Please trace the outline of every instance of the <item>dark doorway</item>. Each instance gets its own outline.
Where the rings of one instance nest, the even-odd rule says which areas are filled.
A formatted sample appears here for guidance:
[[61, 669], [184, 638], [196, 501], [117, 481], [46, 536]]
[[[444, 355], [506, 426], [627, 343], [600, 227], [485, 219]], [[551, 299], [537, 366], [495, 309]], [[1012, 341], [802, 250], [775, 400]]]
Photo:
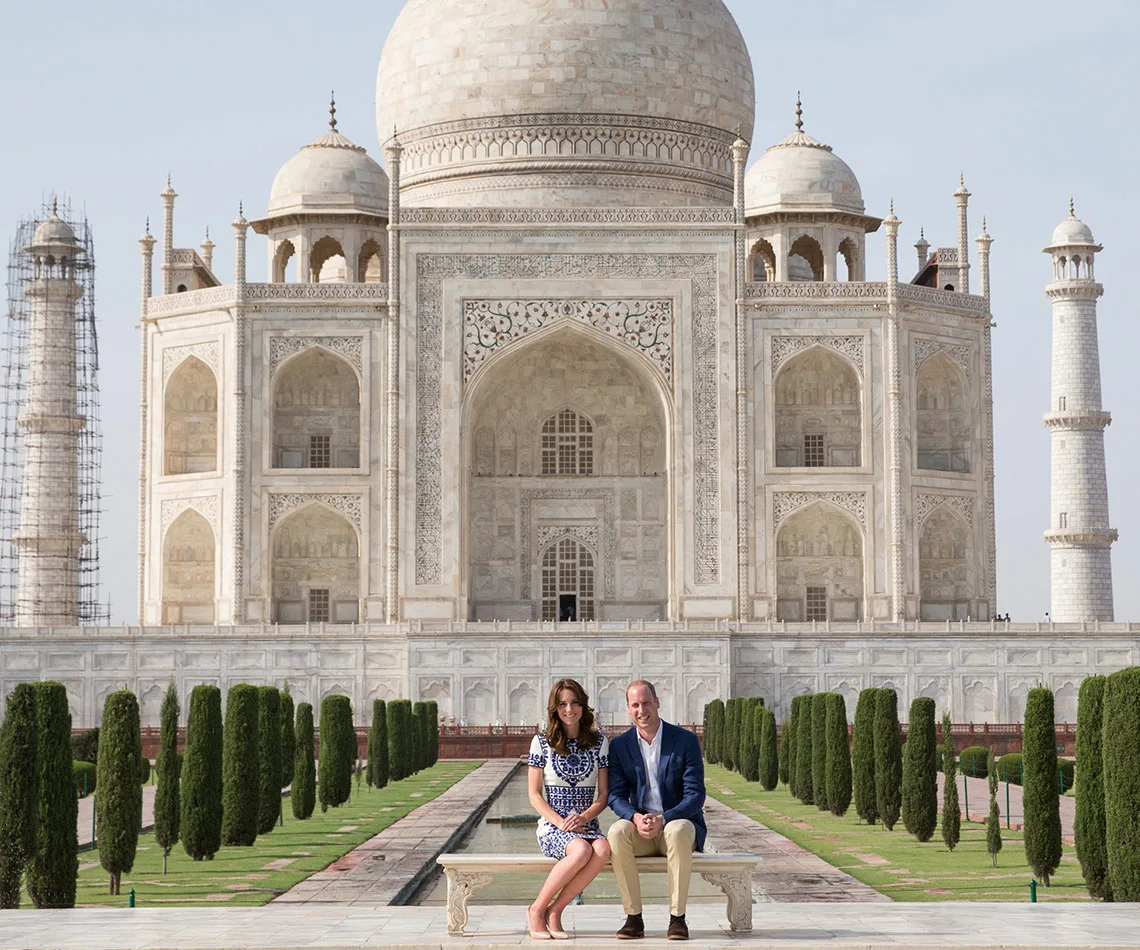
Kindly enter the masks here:
[[577, 594], [559, 594], [559, 621], [566, 622], [572, 622], [578, 619]]

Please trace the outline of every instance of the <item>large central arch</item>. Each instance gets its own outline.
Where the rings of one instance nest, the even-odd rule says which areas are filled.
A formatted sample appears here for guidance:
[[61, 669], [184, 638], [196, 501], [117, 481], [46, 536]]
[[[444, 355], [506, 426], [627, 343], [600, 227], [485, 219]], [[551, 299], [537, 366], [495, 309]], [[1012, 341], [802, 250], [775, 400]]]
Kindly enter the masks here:
[[574, 619], [665, 618], [669, 615], [673, 508], [669, 475], [672, 405], [664, 378], [624, 344], [586, 327], [568, 324], [539, 332], [488, 360], [468, 385], [464, 406], [465, 509], [464, 513], [467, 615], [473, 619], [550, 619], [550, 603], [544, 606], [542, 561], [551, 546], [569, 538], [577, 551], [589, 552], [593, 599], [589, 604], [576, 591], [562, 591], [561, 618], [572, 594], [581, 598], [572, 606]]

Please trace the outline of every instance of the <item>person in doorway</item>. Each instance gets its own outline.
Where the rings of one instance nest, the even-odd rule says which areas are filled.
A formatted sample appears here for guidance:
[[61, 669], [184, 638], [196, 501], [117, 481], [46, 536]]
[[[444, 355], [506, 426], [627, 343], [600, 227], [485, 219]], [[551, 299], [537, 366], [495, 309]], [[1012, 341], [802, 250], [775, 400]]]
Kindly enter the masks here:
[[537, 833], [542, 854], [558, 859], [535, 900], [528, 908], [528, 928], [531, 939], [568, 939], [560, 917], [567, 906], [593, 880], [610, 857], [610, 847], [598, 824], [598, 817], [607, 805], [609, 740], [597, 730], [585, 689], [574, 679], [564, 678], [555, 683], [548, 698], [546, 730], [533, 738], [528, 759], [529, 800], [540, 816]]
[[626, 688], [627, 709], [634, 727], [613, 740], [610, 755], [609, 806], [619, 818], [608, 831], [613, 866], [627, 919], [616, 935], [620, 940], [644, 937], [640, 884], [635, 860], [637, 856], [664, 855], [667, 861], [671, 913], [666, 937], [672, 940], [686, 940], [689, 936], [685, 917], [693, 851], [703, 849], [706, 833], [703, 811], [705, 792], [703, 762], [698, 739], [693, 733], [660, 719], [658, 698], [653, 683], [637, 679]]

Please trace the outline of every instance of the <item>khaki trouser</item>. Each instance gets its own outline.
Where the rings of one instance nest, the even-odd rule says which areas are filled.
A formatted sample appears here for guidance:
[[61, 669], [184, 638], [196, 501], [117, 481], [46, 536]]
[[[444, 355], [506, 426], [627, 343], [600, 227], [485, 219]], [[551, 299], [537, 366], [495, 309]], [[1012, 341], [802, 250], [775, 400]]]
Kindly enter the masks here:
[[641, 888], [634, 857], [662, 855], [666, 857], [671, 914], [677, 916], [685, 915], [691, 872], [692, 856], [696, 833], [693, 823], [685, 819], [676, 819], [666, 823], [661, 833], [651, 839], [642, 838], [630, 820], [620, 819], [609, 828], [607, 836], [612, 852], [612, 865], [622, 897], [624, 910], [627, 915], [640, 914], [642, 910]]

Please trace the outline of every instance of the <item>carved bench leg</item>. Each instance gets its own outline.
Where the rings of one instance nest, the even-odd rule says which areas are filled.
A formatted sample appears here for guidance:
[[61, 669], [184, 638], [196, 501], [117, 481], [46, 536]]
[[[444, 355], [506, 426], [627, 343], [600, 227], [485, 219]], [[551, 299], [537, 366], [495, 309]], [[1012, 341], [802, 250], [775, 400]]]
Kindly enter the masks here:
[[727, 915], [731, 932], [744, 932], [753, 930], [752, 915], [752, 899], [751, 888], [752, 868], [720, 872], [701, 872], [701, 877], [708, 883], [719, 888], [727, 897]]
[[447, 881], [447, 930], [449, 935], [462, 935], [468, 919], [468, 902], [474, 890], [492, 881], [493, 873], [468, 871], [450, 867], [445, 869]]

